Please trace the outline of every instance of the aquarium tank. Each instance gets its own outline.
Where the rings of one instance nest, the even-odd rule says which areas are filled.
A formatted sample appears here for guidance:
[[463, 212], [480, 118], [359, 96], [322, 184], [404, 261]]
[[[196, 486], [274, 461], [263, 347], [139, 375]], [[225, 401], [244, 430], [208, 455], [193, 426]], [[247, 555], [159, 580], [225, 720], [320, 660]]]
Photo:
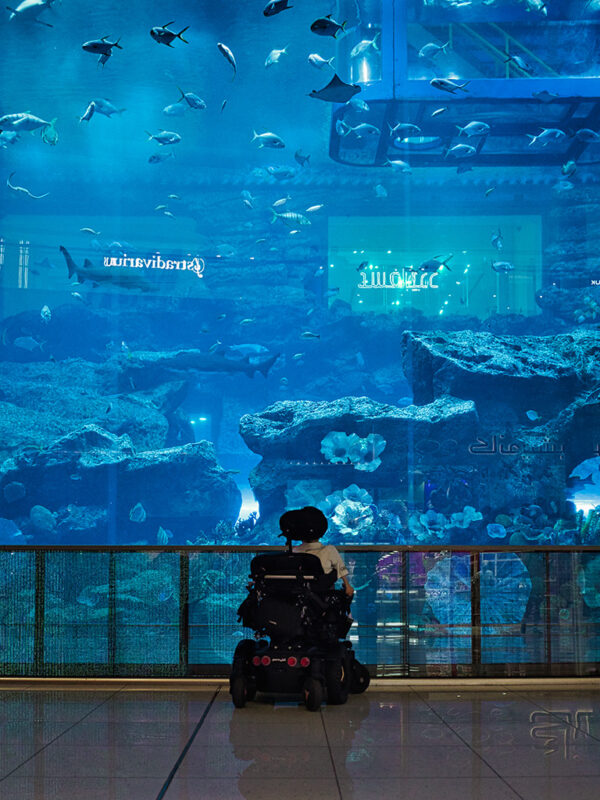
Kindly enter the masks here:
[[[238, 4], [141, 1], [18, 0], [2, 12], [0, 296], [0, 545], [274, 545], [283, 511], [314, 504], [329, 518], [327, 541], [341, 545], [600, 545], [600, 2], [593, 0], [259, 0]], [[79, 605], [95, 605], [92, 573], [80, 587]]]

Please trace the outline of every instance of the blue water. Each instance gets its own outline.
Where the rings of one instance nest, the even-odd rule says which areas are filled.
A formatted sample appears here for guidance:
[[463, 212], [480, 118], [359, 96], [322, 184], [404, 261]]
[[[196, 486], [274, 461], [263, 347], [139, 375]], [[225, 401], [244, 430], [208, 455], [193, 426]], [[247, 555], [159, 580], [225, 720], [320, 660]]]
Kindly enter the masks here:
[[[3, 12], [2, 35], [2, 208], [0, 292], [2, 323], [0, 544], [273, 544], [285, 509], [317, 504], [329, 518], [329, 541], [345, 544], [598, 545], [600, 492], [598, 202], [596, 62], [599, 15], [597, 3], [398, 3], [395, 42], [388, 4], [303, 2], [267, 18], [261, 1], [239, 4], [64, 2], [40, 11], [37, 22]], [[335, 70], [344, 84], [360, 90], [348, 107], [308, 96], [326, 87]], [[336, 39], [311, 32], [311, 23], [329, 13], [345, 28]], [[150, 29], [172, 21], [169, 31], [187, 30], [168, 47], [150, 37]], [[103, 66], [82, 44], [103, 38], [115, 45]], [[426, 43], [445, 47], [429, 58], [419, 54]], [[434, 78], [451, 82], [446, 90], [429, 86]], [[312, 53], [324, 59], [319, 69], [307, 60]], [[218, 43], [234, 55], [235, 70]], [[387, 149], [380, 143], [397, 126]]]

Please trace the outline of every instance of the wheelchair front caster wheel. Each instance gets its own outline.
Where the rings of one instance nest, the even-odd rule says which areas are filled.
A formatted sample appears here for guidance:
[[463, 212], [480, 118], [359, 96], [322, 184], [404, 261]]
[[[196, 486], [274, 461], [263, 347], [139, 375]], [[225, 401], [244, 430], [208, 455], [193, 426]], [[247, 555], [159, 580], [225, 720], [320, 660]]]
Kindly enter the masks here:
[[245, 705], [247, 700], [250, 699], [249, 695], [250, 693], [247, 679], [243, 676], [237, 676], [231, 679], [230, 691], [233, 703], [236, 708], [243, 708]]
[[318, 711], [322, 703], [324, 694], [323, 687], [320, 681], [314, 678], [308, 678], [304, 685], [304, 700], [307, 710], [312, 711]]

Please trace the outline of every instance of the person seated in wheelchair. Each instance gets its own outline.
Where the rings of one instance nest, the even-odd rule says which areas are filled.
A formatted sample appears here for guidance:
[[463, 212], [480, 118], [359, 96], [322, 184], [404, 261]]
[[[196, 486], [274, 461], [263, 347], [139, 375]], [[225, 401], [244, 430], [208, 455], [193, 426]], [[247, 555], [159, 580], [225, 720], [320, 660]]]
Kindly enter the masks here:
[[354, 594], [354, 590], [348, 578], [349, 572], [338, 550], [332, 545], [325, 545], [320, 540], [326, 533], [328, 526], [327, 518], [317, 507], [307, 506], [301, 509], [285, 512], [280, 519], [280, 527], [286, 538], [295, 540], [300, 539], [302, 544], [292, 547], [293, 552], [302, 553], [309, 553], [317, 556], [321, 562], [325, 574], [330, 574], [334, 569], [337, 573], [337, 578], [342, 581], [345, 595], [351, 600]]

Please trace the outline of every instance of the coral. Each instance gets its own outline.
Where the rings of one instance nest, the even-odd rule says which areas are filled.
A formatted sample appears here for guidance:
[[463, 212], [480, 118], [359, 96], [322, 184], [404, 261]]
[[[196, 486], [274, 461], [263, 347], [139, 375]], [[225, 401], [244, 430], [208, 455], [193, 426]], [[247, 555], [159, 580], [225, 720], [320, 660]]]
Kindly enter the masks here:
[[321, 452], [331, 464], [340, 464], [351, 463], [356, 469], [370, 472], [376, 470], [382, 462], [379, 456], [386, 447], [386, 441], [381, 435], [372, 433], [363, 438], [354, 433], [349, 435], [339, 431], [331, 431], [321, 440]]
[[507, 531], [504, 525], [496, 523], [489, 523], [486, 527], [487, 534], [491, 538], [498, 539], [502, 539], [506, 537]]
[[408, 529], [417, 542], [424, 543], [442, 541], [445, 537], [445, 529], [447, 525], [447, 518], [442, 514], [430, 509], [426, 513], [418, 515], [414, 514], [410, 515], [408, 522]]
[[360, 453], [360, 437], [356, 434], [348, 434], [338, 431], [331, 431], [321, 440], [321, 452], [330, 463], [335, 464], [344, 464], [351, 460], [351, 455], [355, 457], [357, 452]]
[[468, 528], [472, 523], [483, 519], [483, 516], [481, 512], [477, 512], [473, 506], [466, 505], [462, 512], [457, 512], [453, 513], [447, 527]]
[[39, 505], [34, 505], [30, 511], [30, 519], [33, 530], [37, 533], [42, 534], [52, 533], [56, 526], [56, 521], [53, 513], [43, 506]]
[[378, 456], [382, 453], [386, 446], [386, 442], [384, 438], [378, 434], [370, 434], [365, 438], [360, 440], [360, 454], [359, 458], [355, 458], [352, 452], [350, 459], [356, 469], [371, 472], [375, 470], [381, 465], [382, 461]]
[[581, 543], [586, 545], [597, 544], [600, 539], [600, 505], [599, 505], [588, 513], [584, 520], [582, 522], [580, 534]]
[[372, 509], [368, 506], [362, 503], [344, 498], [335, 508], [331, 519], [342, 535], [357, 536], [372, 524], [374, 516]]

